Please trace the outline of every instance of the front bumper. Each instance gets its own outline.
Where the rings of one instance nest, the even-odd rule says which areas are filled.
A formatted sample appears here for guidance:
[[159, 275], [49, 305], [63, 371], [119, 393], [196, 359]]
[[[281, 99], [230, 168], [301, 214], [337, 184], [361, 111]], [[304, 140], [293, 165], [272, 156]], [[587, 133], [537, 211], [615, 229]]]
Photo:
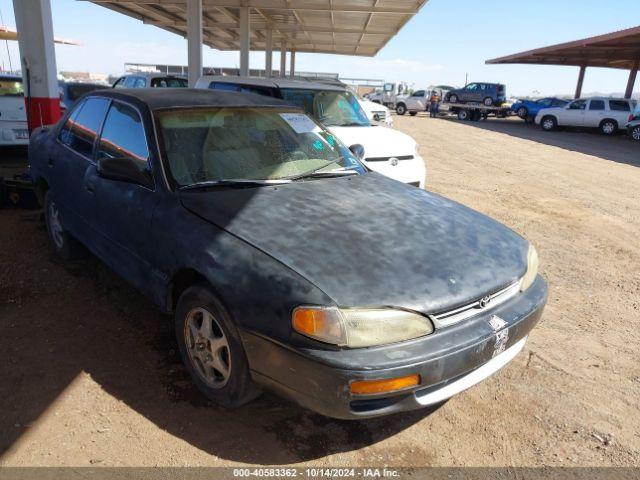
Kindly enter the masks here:
[[[292, 348], [251, 332], [241, 332], [252, 375], [255, 381], [305, 407], [330, 417], [346, 419], [358, 419], [417, 409], [438, 403], [468, 388], [494, 373], [513, 359], [522, 348], [530, 331], [539, 320], [547, 298], [547, 285], [539, 275], [533, 285], [525, 292], [496, 307], [460, 323], [438, 330], [427, 337], [391, 345], [360, 349], [325, 350]], [[420, 375], [420, 385], [405, 391], [375, 395], [355, 396], [350, 393], [349, 385], [351, 381], [384, 379], [414, 374]], [[506, 323], [496, 331], [488, 321], [496, 315]]]

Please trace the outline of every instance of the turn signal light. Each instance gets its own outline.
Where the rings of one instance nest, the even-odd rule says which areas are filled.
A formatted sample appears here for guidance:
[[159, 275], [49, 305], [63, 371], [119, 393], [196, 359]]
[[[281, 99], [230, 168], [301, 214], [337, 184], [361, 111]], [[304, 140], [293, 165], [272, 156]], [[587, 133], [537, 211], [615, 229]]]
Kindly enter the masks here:
[[351, 383], [349, 387], [352, 394], [359, 395], [366, 395], [383, 393], [401, 390], [419, 385], [420, 383], [420, 376], [416, 374], [406, 376], [380, 380], [373, 380], [355, 381]]

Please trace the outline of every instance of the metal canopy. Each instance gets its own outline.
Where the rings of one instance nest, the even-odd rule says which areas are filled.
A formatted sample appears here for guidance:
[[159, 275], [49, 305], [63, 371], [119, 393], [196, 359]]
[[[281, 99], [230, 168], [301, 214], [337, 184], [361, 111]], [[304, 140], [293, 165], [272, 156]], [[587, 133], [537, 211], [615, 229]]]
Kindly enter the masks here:
[[[250, 7], [251, 50], [266, 50], [267, 29], [272, 29], [274, 48], [285, 43], [288, 49], [296, 51], [366, 56], [373, 56], [413, 17], [428, 0], [203, 0], [203, 43], [218, 50], [240, 50], [240, 6]], [[187, 34], [186, 0], [84, 0], [100, 5], [183, 36]]]
[[624, 30], [580, 40], [528, 51], [486, 61], [487, 64], [535, 64], [562, 65], [586, 67], [603, 67], [623, 69], [632, 69], [637, 68], [637, 63], [640, 58], [640, 26]]

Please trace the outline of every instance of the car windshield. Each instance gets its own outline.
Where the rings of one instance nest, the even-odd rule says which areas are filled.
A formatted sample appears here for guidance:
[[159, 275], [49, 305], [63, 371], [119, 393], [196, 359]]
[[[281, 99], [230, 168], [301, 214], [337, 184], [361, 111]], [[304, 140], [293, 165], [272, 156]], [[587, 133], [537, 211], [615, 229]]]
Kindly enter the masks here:
[[234, 180], [271, 181], [297, 179], [315, 173], [319, 176], [343, 173], [364, 173], [365, 169], [352, 153], [331, 134], [302, 112], [270, 108], [208, 108], [163, 110], [156, 113], [161, 130], [166, 158], [172, 177], [179, 186]]
[[0, 81], [0, 97], [3, 96], [24, 97], [24, 93], [23, 84], [21, 79], [1, 78]]
[[282, 89], [282, 95], [283, 99], [302, 108], [324, 125], [328, 127], [337, 126], [369, 126], [371, 125], [365, 113], [357, 100], [356, 96], [346, 91], [331, 91], [296, 89]]

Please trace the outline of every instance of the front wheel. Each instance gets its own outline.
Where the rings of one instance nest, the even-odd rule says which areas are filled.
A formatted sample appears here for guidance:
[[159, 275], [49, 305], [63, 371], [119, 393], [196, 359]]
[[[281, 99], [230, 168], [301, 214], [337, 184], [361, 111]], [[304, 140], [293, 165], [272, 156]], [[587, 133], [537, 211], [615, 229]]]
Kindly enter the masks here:
[[464, 121], [468, 120], [470, 118], [469, 111], [464, 109], [458, 111], [457, 116], [458, 119]]
[[210, 399], [228, 408], [238, 407], [257, 397], [261, 390], [252, 382], [246, 357], [239, 334], [229, 315], [208, 287], [199, 285], [189, 288], [182, 293], [178, 302], [175, 315], [176, 336], [183, 363], [200, 391]]
[[523, 107], [518, 108], [517, 113], [518, 117], [524, 120], [527, 120], [529, 113], [528, 115], [528, 110], [526, 107], [522, 106]]
[[630, 135], [631, 139], [635, 140], [640, 142], [640, 125], [638, 125], [631, 129]]
[[555, 117], [549, 116], [547, 116], [543, 118], [541, 122], [541, 126], [544, 131], [552, 131], [556, 129], [557, 127], [557, 121]]
[[401, 116], [406, 114], [407, 110], [406, 106], [403, 104], [398, 104], [396, 108], [396, 113]]
[[600, 127], [601, 133], [608, 136], [615, 134], [618, 129], [618, 125], [616, 121], [611, 119], [606, 119], [601, 122]]
[[457, 103], [458, 103], [458, 96], [455, 94], [451, 94], [449, 98], [449, 102], [454, 104]]
[[64, 260], [70, 260], [78, 257], [82, 249], [81, 245], [64, 229], [63, 225], [62, 214], [57, 203], [53, 198], [50, 191], [46, 191], [44, 202], [44, 216], [50, 245], [56, 254]]

